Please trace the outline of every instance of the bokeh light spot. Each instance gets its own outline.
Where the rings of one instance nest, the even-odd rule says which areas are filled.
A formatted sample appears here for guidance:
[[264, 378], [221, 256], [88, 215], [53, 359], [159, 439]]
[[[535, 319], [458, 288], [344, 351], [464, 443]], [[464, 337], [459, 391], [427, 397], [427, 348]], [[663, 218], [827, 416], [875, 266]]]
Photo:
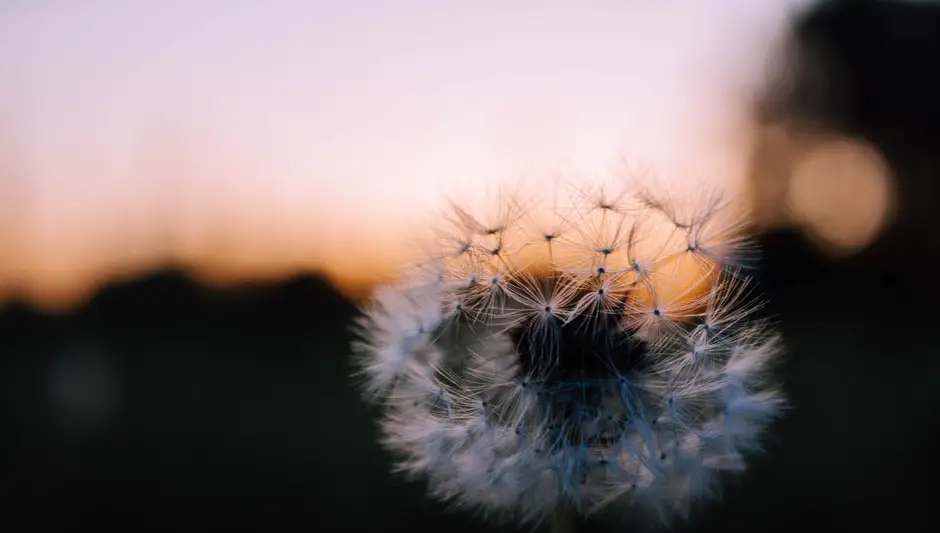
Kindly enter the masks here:
[[859, 251], [873, 242], [888, 221], [894, 206], [894, 184], [889, 167], [877, 149], [862, 141], [841, 138], [825, 141], [808, 150], [794, 165], [789, 184], [788, 208], [794, 221], [801, 225], [810, 237], [818, 242], [825, 251], [837, 255], [845, 255]]

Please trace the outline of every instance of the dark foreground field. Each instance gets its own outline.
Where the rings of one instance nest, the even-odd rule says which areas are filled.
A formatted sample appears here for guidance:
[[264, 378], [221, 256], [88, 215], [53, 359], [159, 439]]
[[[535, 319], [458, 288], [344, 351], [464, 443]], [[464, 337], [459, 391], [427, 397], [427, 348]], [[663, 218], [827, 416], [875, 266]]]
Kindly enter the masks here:
[[[226, 529], [251, 525], [266, 532], [297, 528], [404, 529], [442, 527], [452, 531], [481, 531], [471, 515], [445, 513], [443, 507], [423, 500], [421, 483], [407, 483], [389, 474], [389, 457], [376, 445], [373, 419], [350, 386], [346, 326], [355, 309], [315, 276], [276, 286], [224, 291], [203, 289], [176, 273], [164, 273], [104, 290], [90, 304], [67, 316], [45, 316], [15, 304], [0, 312], [0, 422], [3, 428], [3, 519], [16, 531], [50, 527], [73, 529], [110, 523], [128, 528], [158, 525], [172, 528], [194, 522]], [[931, 513], [930, 489], [937, 475], [937, 413], [940, 408], [940, 372], [933, 309], [917, 306], [931, 282], [888, 270], [878, 261], [836, 265], [822, 261], [794, 235], [767, 236], [763, 281], [790, 348], [781, 374], [793, 402], [793, 412], [775, 428], [766, 456], [745, 479], [731, 485], [722, 502], [696, 515], [691, 531], [741, 531], [886, 526]]]

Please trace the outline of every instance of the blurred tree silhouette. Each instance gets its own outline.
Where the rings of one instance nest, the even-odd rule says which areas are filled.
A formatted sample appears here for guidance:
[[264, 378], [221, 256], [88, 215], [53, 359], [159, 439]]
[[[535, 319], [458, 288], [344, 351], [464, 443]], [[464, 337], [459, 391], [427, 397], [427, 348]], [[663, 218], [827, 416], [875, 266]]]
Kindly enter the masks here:
[[[307, 528], [383, 530], [392, 521], [427, 513], [420, 487], [393, 479], [369, 415], [349, 384], [347, 327], [354, 308], [319, 277], [302, 277], [280, 285], [214, 291], [199, 286], [178, 272], [169, 271], [106, 289], [79, 311], [66, 316], [46, 316], [14, 303], [0, 315], [5, 443], [4, 467], [6, 519], [15, 519], [12, 530], [78, 528], [82, 524], [176, 524], [197, 518], [224, 528], [254, 524], [266, 530], [288, 524]], [[460, 530], [459, 517], [431, 517], [428, 524]]]

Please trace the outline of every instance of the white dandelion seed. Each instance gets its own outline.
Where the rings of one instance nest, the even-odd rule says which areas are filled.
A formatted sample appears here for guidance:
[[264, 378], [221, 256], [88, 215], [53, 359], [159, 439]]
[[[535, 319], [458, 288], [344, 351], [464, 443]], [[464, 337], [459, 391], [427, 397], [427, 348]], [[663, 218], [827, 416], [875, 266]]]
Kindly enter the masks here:
[[693, 503], [715, 493], [721, 473], [743, 471], [748, 454], [760, 450], [760, 435], [786, 405], [772, 378], [771, 365], [780, 350], [780, 338], [757, 313], [762, 306], [755, 287], [741, 268], [753, 251], [739, 212], [718, 196], [697, 195], [698, 202], [681, 202], [645, 191], [630, 194], [625, 187], [592, 189], [575, 196], [563, 213], [556, 196], [541, 213], [537, 204], [503, 197], [490, 212], [481, 214], [454, 204], [438, 226], [433, 252], [406, 277], [378, 292], [357, 324], [359, 338], [354, 348], [366, 397], [383, 404], [383, 444], [397, 455], [399, 470], [427, 480], [432, 496], [513, 520], [538, 522], [554, 516], [559, 508], [583, 514], [610, 511], [647, 512], [655, 522], [664, 524], [686, 515]]

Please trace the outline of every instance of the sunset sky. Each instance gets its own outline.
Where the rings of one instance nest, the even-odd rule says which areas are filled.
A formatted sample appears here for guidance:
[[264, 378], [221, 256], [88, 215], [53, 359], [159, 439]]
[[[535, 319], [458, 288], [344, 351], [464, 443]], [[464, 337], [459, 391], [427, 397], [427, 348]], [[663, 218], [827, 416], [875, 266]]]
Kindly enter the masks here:
[[439, 205], [443, 194], [479, 194], [495, 183], [567, 169], [600, 176], [621, 158], [655, 168], [669, 181], [716, 179], [731, 186], [740, 179], [749, 141], [747, 113], [773, 43], [781, 36], [788, 10], [805, 2], [778, 0], [491, 1], [371, 0], [14, 0], [0, 2], [0, 297], [21, 296], [50, 307], [74, 303], [114, 276], [131, 276], [168, 263], [183, 264], [211, 282], [321, 270], [347, 284], [367, 281], [397, 265], [416, 216]]

